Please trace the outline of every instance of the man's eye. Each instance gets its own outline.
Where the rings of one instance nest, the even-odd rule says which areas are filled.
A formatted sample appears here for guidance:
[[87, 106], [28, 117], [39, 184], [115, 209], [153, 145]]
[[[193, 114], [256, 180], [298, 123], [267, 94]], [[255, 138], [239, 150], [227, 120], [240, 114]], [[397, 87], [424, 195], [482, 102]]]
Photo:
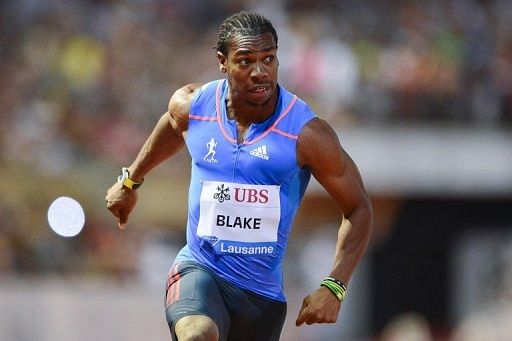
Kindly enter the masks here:
[[274, 60], [274, 56], [267, 56], [265, 59], [266, 62], [272, 62]]
[[239, 64], [244, 66], [249, 64], [249, 61], [247, 59], [243, 59], [239, 61]]

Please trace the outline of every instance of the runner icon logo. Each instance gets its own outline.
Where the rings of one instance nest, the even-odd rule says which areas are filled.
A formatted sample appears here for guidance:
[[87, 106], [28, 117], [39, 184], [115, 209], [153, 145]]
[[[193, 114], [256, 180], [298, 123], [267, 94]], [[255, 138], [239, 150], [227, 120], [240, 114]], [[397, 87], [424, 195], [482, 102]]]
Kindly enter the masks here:
[[218, 163], [218, 160], [214, 158], [216, 153], [215, 148], [216, 148], [218, 144], [214, 139], [215, 138], [211, 138], [211, 139], [207, 144], [206, 142], [206, 146], [208, 150], [207, 154], [205, 155], [203, 160], [210, 163]]

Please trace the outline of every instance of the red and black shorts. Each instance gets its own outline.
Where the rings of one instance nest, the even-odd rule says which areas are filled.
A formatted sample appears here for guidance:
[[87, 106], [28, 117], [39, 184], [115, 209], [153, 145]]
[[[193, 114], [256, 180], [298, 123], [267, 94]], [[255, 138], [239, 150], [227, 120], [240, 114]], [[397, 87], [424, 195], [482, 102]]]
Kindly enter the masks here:
[[250, 291], [241, 289], [221, 278], [209, 269], [195, 262], [187, 261], [174, 264], [169, 273], [166, 287], [165, 306], [166, 317], [171, 331], [171, 335], [175, 340], [174, 326], [181, 317], [192, 315], [205, 315], [211, 318], [216, 324], [219, 330], [221, 340], [278, 340], [286, 317], [286, 302], [269, 299]]

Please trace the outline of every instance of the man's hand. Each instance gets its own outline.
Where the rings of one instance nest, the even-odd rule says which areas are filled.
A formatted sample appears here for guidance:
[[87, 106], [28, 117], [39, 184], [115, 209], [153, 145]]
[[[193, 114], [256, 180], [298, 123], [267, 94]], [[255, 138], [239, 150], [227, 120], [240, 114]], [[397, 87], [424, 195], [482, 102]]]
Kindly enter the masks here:
[[136, 204], [137, 200], [137, 194], [135, 190], [125, 188], [121, 183], [117, 182], [107, 191], [106, 199], [107, 208], [118, 220], [118, 224], [121, 229], [125, 229], [128, 217], [131, 212]]
[[296, 322], [296, 326], [299, 326], [305, 323], [309, 325], [316, 323], [332, 323], [336, 322], [341, 306], [340, 300], [328, 289], [324, 287], [321, 287], [315, 291], [304, 299]]

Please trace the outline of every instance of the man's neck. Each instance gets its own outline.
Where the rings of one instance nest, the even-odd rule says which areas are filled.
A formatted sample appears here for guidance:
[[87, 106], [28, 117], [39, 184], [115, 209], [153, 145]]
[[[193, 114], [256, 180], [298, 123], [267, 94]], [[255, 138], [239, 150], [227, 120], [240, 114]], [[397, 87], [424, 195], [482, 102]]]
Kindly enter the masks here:
[[226, 99], [227, 115], [229, 119], [234, 119], [238, 123], [244, 126], [248, 126], [253, 123], [260, 123], [264, 121], [270, 117], [275, 111], [277, 105], [278, 97], [278, 90], [264, 103], [259, 105], [247, 102], [238, 102], [230, 98]]

